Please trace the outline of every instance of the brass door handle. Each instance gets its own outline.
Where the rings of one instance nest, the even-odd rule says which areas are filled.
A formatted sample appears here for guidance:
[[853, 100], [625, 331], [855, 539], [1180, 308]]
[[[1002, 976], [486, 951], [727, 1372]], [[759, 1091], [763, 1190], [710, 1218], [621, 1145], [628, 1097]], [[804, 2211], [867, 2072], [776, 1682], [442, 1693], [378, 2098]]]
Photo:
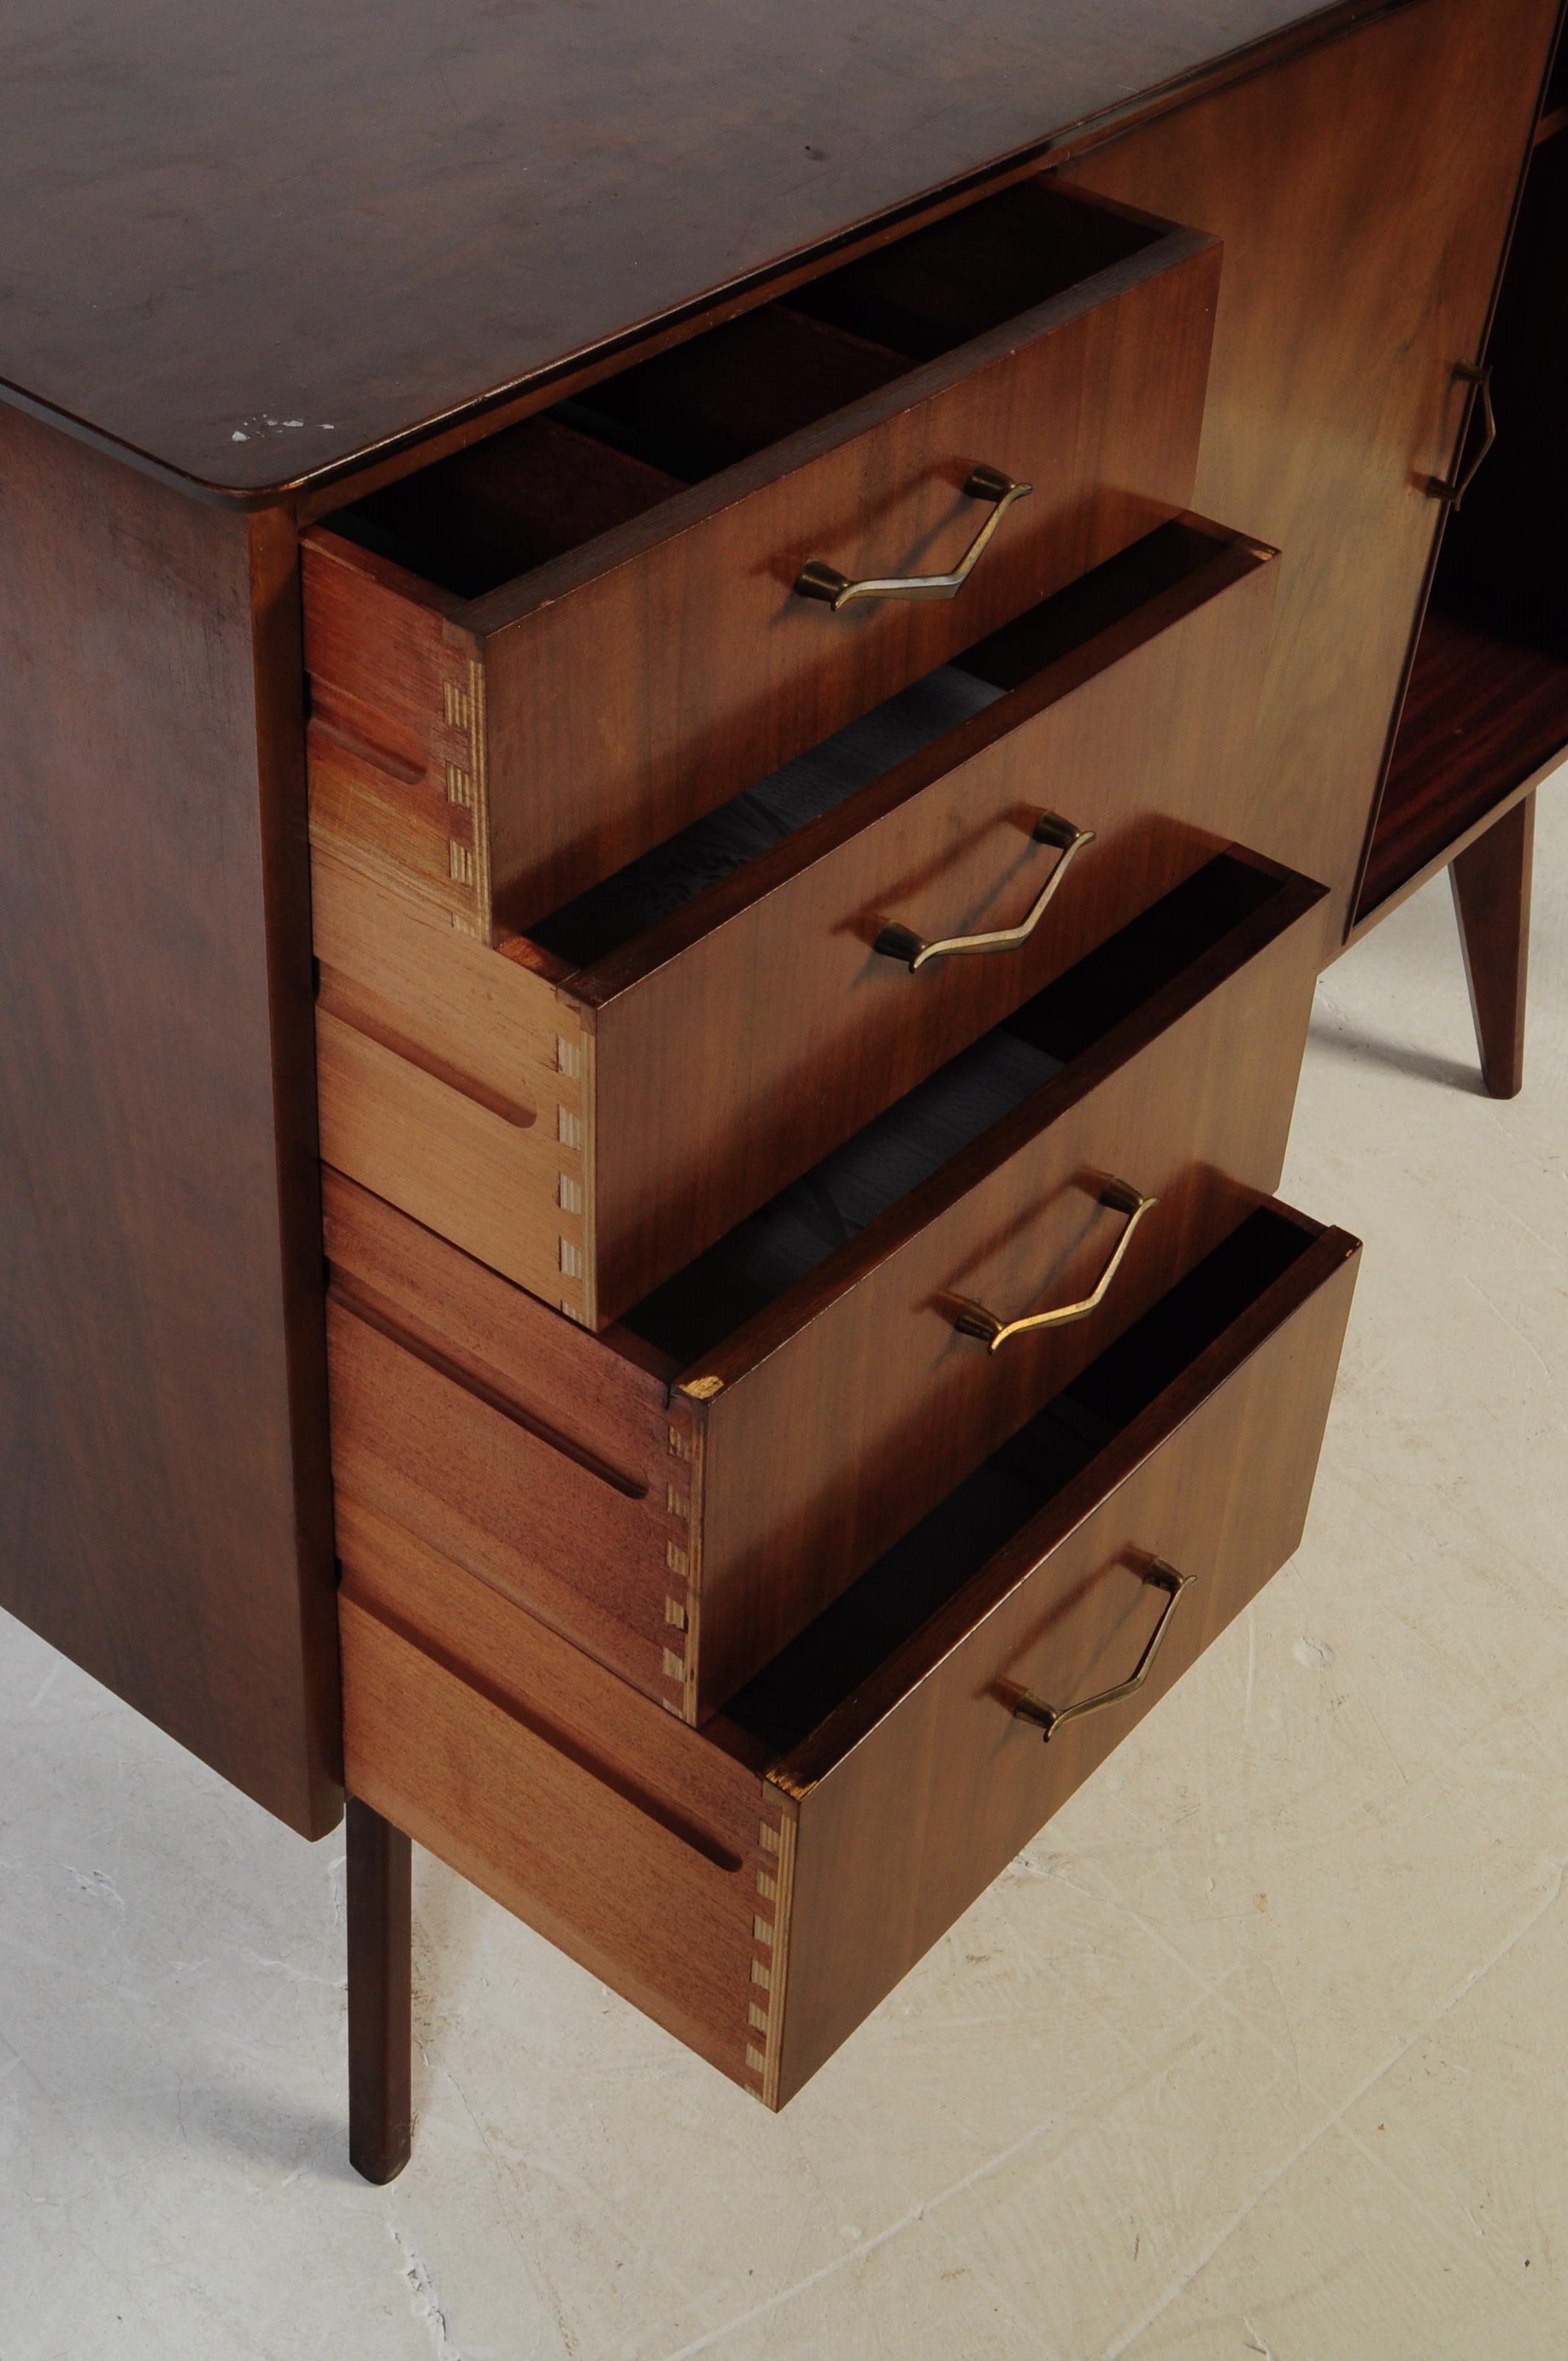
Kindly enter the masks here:
[[1146, 1682], [1163, 1644], [1179, 1598], [1195, 1577], [1181, 1574], [1164, 1560], [1154, 1560], [1146, 1569], [1143, 1579], [1168, 1591], [1168, 1599], [1131, 1676], [1106, 1690], [1066, 1707], [1056, 1708], [1027, 1693], [1014, 1705], [1014, 1716], [1040, 1728], [1045, 1743], [1063, 1723], [1107, 1708], [1136, 1692]]
[[856, 599], [939, 599], [954, 598], [963, 587], [1011, 505], [1032, 493], [1032, 485], [1013, 479], [998, 470], [983, 465], [975, 467], [962, 487], [966, 497], [991, 503], [991, 511], [955, 569], [948, 574], [852, 580], [823, 560], [813, 558], [806, 563], [793, 586], [796, 595], [828, 603], [836, 612]]
[[1095, 840], [1096, 830], [1080, 828], [1053, 811], [1040, 813], [1031, 831], [1031, 841], [1057, 845], [1062, 855], [1024, 921], [1009, 929], [928, 941], [895, 921], [883, 924], [873, 943], [874, 951], [902, 961], [913, 973], [933, 961], [948, 956], [1008, 950], [1019, 946], [1030, 937], [1063, 881], [1071, 862], [1081, 850]]
[[1492, 367], [1461, 362], [1453, 371], [1457, 379], [1478, 388], [1483, 417], [1483, 430], [1480, 446], [1467, 466], [1462, 467], [1453, 479], [1431, 478], [1429, 485], [1432, 496], [1445, 501], [1457, 512], [1497, 439], [1497, 424], [1492, 393]]
[[984, 1342], [992, 1353], [1010, 1338], [1022, 1333], [1069, 1324], [1090, 1315], [1099, 1307], [1117, 1273], [1138, 1224], [1158, 1201], [1153, 1196], [1144, 1196], [1124, 1181], [1112, 1180], [1101, 1192], [1100, 1203], [1127, 1215], [1125, 1226], [1091, 1293], [1080, 1301], [1005, 1322], [975, 1302], [964, 1302], [954, 1323], [959, 1332]]

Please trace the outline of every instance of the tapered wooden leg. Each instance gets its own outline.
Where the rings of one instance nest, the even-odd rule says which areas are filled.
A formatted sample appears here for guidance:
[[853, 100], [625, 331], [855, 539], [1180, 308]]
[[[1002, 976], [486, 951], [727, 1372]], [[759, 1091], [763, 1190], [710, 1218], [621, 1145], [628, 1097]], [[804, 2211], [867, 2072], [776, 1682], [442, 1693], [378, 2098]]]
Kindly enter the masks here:
[[1518, 1094], [1522, 1083], [1535, 803], [1533, 793], [1520, 801], [1451, 864], [1450, 873], [1485, 1082], [1490, 1094], [1503, 1099]]
[[347, 1798], [346, 1827], [350, 2160], [361, 2176], [378, 2185], [393, 2180], [408, 2162], [411, 2146], [411, 1841], [362, 1801]]

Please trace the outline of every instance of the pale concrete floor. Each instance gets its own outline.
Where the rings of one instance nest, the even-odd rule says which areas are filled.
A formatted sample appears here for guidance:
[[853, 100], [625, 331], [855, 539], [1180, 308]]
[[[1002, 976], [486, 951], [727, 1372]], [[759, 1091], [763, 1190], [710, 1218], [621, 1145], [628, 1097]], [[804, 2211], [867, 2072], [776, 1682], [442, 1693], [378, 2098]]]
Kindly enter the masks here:
[[1479, 1097], [1446, 884], [1431, 887], [1325, 979], [1310, 1051], [1286, 1193], [1366, 1238], [1364, 1273], [1307, 1543], [1291, 1566], [791, 2108], [774, 2121], [521, 1927], [427, 1860], [419, 1872], [422, 2122], [415, 2164], [386, 2192], [357, 2184], [344, 2162], [341, 1840], [305, 1849], [19, 1629], [0, 1618], [0, 2356], [6, 2361], [1560, 2361], [1568, 2349], [1568, 828], [1563, 788], [1543, 800], [1528, 1092], [1506, 1107]]

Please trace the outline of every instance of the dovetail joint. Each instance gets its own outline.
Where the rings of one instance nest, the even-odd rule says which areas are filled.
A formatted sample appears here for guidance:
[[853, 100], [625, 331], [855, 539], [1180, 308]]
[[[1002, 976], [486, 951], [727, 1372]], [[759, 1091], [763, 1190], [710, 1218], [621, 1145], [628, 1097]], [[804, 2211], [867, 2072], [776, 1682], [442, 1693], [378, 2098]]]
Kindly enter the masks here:
[[447, 833], [448, 873], [453, 884], [463, 892], [466, 907], [452, 916], [455, 928], [488, 944], [491, 939], [489, 847], [486, 771], [485, 680], [482, 661], [471, 653], [466, 660], [466, 682], [448, 678], [440, 682], [441, 717], [448, 732], [460, 733], [457, 744], [444, 749], [437, 766], [449, 808], [471, 816], [463, 834]]
[[756, 1867], [756, 1884], [759, 1905], [752, 1912], [748, 2023], [762, 2047], [760, 2086], [752, 2092], [770, 2107], [778, 2105], [782, 2068], [782, 2046], [790, 1941], [790, 1912], [795, 1827], [787, 1815], [778, 1820], [760, 1817], [758, 1842], [762, 1854], [774, 1857]]
[[472, 837], [466, 843], [449, 838], [449, 866], [453, 881], [471, 892], [474, 931], [482, 941], [490, 939], [490, 880], [485, 730], [485, 676], [479, 658], [468, 656], [466, 686], [451, 681], [443, 682], [443, 706], [447, 726], [462, 731], [466, 741], [466, 756], [448, 759], [444, 766], [448, 803], [471, 813]]

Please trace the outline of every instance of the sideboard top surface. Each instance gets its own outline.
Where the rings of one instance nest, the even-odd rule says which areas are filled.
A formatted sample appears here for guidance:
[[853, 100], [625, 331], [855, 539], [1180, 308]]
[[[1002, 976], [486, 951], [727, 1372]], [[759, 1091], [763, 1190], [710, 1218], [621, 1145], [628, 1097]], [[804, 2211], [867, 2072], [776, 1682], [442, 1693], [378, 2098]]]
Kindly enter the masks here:
[[15, 1], [0, 24], [0, 392], [206, 493], [251, 506], [520, 390], [565, 364], [1019, 152], [1027, 153], [1295, 25], [1384, 12], [1376, 0], [1309, 9], [1298, 0], [314, 0]]

